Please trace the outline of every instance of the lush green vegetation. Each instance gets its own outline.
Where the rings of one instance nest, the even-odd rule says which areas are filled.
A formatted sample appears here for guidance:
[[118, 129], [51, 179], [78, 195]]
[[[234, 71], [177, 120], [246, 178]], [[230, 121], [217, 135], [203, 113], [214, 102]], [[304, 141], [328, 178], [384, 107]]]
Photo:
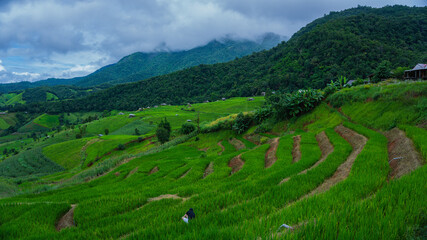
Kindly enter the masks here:
[[367, 126], [379, 129], [388, 130], [401, 124], [413, 123], [416, 124], [424, 122], [427, 118], [427, 82], [399, 82], [391, 83], [370, 84], [359, 86], [349, 89], [344, 89], [331, 96], [327, 100], [333, 107], [340, 108], [342, 112], [351, 119]]
[[[387, 181], [390, 170], [387, 151], [387, 139], [379, 132], [366, 128], [354, 117], [350, 123], [332, 104], [332, 99], [342, 99], [341, 109], [344, 113], [344, 106], [357, 110], [386, 98], [385, 93], [371, 101], [346, 99], [343, 94], [361, 95], [363, 86], [340, 90], [309, 112], [287, 117], [272, 128], [277, 132], [261, 133], [264, 138], [278, 138], [277, 159], [271, 167], [265, 168], [265, 158], [272, 141], [257, 145], [248, 140], [247, 136], [254, 133], [255, 126], [240, 134], [230, 129], [201, 134], [178, 135], [189, 117], [195, 126], [198, 113], [206, 126], [210, 120], [214, 125], [226, 119], [237, 121], [239, 110], [246, 110], [246, 114], [257, 115], [264, 101], [258, 98], [250, 102], [243, 98], [182, 107], [164, 106], [136, 112], [133, 118], [113, 112], [111, 116], [86, 123], [86, 136], [93, 136], [106, 127], [112, 128], [113, 135], [64, 141], [66, 134], [75, 134], [83, 125], [56, 133], [54, 138], [30, 144], [47, 146], [34, 155], [47, 157], [68, 170], [56, 169], [53, 175], [0, 179], [1, 196], [16, 196], [0, 200], [1, 238], [29, 238], [34, 237], [72, 239], [126, 238], [130, 239], [195, 238], [233, 239], [278, 238], [328, 239], [333, 238], [365, 239], [373, 237], [377, 239], [388, 238], [394, 239], [421, 238], [424, 226], [424, 209], [427, 187], [424, 166], [401, 178]], [[342, 122], [346, 127], [366, 137], [367, 142], [353, 164], [349, 176], [323, 193], [306, 196], [333, 175], [350, 154], [352, 146], [333, 129]], [[414, 89], [423, 88], [423, 84], [413, 82], [396, 89], [394, 84], [375, 86], [368, 85], [374, 95], [379, 90], [398, 97], [387, 98], [390, 105], [398, 104], [405, 95], [408, 110], [418, 106], [421, 96], [412, 93]], [[399, 125], [413, 141], [425, 158], [425, 129], [414, 126], [427, 120], [421, 116], [404, 120], [405, 125]], [[158, 123], [164, 127], [165, 116], [170, 124], [172, 140], [162, 145], [154, 142], [156, 138], [145, 139], [146, 136], [152, 136]], [[77, 226], [57, 232], [54, 224], [70, 209], [70, 204], [78, 204], [73, 214]], [[322, 154], [315, 136], [323, 130], [334, 148], [324, 161], [314, 167]], [[154, 126], [139, 140], [137, 135], [123, 135], [140, 125]], [[179, 218], [191, 207], [196, 210], [196, 218], [187, 225]], [[294, 138], [300, 136], [301, 161], [293, 162]], [[244, 163], [240, 170], [232, 174], [229, 161], [239, 155]], [[0, 164], [6, 164], [16, 172], [23, 172], [24, 166], [13, 166], [10, 157]], [[171, 193], [177, 198], [167, 198], [155, 201], [149, 199]], [[296, 227], [294, 231], [278, 229], [283, 223]], [[387, 117], [383, 125], [388, 126], [394, 122], [393, 117]], [[235, 150], [236, 139], [245, 146], [240, 150]], [[396, 109], [390, 108], [382, 113], [389, 116]], [[273, 114], [263, 121], [277, 120]], [[205, 171], [211, 164], [213, 170], [208, 175]], [[126, 147], [123, 151], [117, 149], [120, 144]], [[19, 231], [24, 226], [28, 231]], [[226, 112], [215, 113], [219, 109]]]
[[[270, 51], [261, 52], [226, 64], [204, 65], [137, 83], [102, 91], [85, 99], [24, 106], [16, 104], [16, 109], [39, 108], [25, 113], [10, 113], [0, 116], [6, 129], [1, 131], [0, 148], [3, 152], [0, 168], [0, 239], [11, 239], [243, 239], [425, 239], [427, 190], [427, 167], [423, 165], [400, 178], [390, 178], [395, 167], [389, 160], [390, 143], [383, 132], [395, 127], [402, 129], [426, 161], [427, 147], [426, 83], [389, 81], [344, 88], [346, 77], [364, 76], [375, 69], [385, 73], [372, 62], [390, 61], [391, 68], [426, 59], [423, 43], [424, 36], [425, 9], [395, 6], [378, 9], [360, 7], [328, 15], [311, 23], [294, 35], [292, 39]], [[70, 205], [75, 205], [73, 220], [77, 225], [57, 231], [55, 227], [61, 217], [70, 209]], [[191, 206], [197, 217], [186, 224], [180, 218]], [[276, 92], [267, 91], [266, 97], [219, 99], [259, 93], [270, 88]], [[336, 80], [321, 90], [295, 90], [300, 86], [323, 86], [332, 79]], [[34, 96], [48, 97], [46, 92], [34, 90]], [[278, 227], [285, 223], [294, 227], [292, 231]], [[67, 112], [87, 109], [93, 112]], [[170, 107], [169, 103], [186, 103]], [[212, 102], [191, 104], [208, 100]], [[167, 133], [167, 139], [160, 136]]]
[[43, 114], [35, 119], [34, 120], [33, 122], [43, 127], [50, 128], [51, 128], [55, 127], [59, 125], [59, 117], [56, 115]]
[[345, 76], [349, 79], [365, 78], [372, 73], [383, 60], [389, 61], [391, 70], [398, 67], [410, 67], [427, 60], [424, 42], [426, 38], [425, 8], [397, 6], [389, 6], [379, 9], [360, 7], [330, 14], [313, 22], [298, 32], [288, 41], [270, 50], [257, 53], [230, 62], [211, 65], [201, 65], [188, 69], [134, 83], [119, 85], [104, 91], [100, 91], [83, 99], [61, 102], [54, 102], [35, 105], [20, 106], [14, 109], [18, 111], [65, 112], [121, 109], [132, 110], [145, 106], [151, 106], [164, 102], [172, 104], [183, 104], [190, 102], [214, 101], [226, 97], [259, 95], [263, 92], [278, 90], [289, 92], [302, 88], [322, 88], [332, 80], [336, 80], [338, 76]]

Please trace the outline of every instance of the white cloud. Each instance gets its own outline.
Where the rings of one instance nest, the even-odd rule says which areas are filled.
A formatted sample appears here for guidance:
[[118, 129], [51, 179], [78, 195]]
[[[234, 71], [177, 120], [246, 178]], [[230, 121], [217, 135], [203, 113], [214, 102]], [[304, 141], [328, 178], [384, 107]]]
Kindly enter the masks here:
[[0, 72], [5, 71], [7, 70], [5, 69], [3, 65], [2, 67], [2, 60], [0, 60]]
[[21, 72], [12, 72], [13, 75], [22, 76], [28, 77], [31, 78], [36, 78], [40, 77], [40, 74], [38, 73]]

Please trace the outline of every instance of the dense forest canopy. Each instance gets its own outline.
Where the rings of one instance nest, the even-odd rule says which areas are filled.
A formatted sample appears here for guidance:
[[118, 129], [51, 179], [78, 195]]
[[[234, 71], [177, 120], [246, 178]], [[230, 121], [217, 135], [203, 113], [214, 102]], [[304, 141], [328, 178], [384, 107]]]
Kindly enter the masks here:
[[271, 50], [259, 52], [230, 62], [211, 65], [203, 65], [133, 83], [119, 85], [106, 90], [100, 91], [81, 99], [59, 102], [44, 103], [36, 105], [17, 106], [12, 109], [16, 111], [55, 112], [84, 111], [119, 109], [131, 110], [162, 103], [179, 104], [239, 96], [252, 96], [270, 90], [292, 91], [301, 88], [320, 88], [341, 76], [345, 76], [349, 79], [365, 78], [374, 71], [379, 63], [385, 60], [391, 62], [391, 67], [410, 66], [427, 61], [427, 7], [388, 6], [378, 9], [367, 7], [360, 7], [338, 12], [334, 12], [309, 24], [296, 33], [288, 42], [283, 42]]

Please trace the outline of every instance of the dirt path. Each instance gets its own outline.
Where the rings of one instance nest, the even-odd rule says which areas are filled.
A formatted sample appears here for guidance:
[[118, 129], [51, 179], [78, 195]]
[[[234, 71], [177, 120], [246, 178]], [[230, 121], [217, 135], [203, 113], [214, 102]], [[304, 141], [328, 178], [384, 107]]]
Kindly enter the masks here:
[[218, 155], [223, 155], [221, 154], [225, 151], [225, 147], [221, 144], [221, 141], [220, 141], [216, 144], [221, 147], [222, 151], [218, 152]]
[[261, 144], [260, 139], [261, 141], [262, 136], [258, 134], [251, 134], [249, 135], [245, 135], [244, 138], [249, 141], [257, 145], [260, 145]]
[[239, 155], [230, 160], [230, 161], [228, 165], [228, 166], [232, 168], [232, 170], [230, 174], [231, 175], [237, 172], [243, 167], [244, 163], [242, 159], [241, 158], [241, 154], [239, 154]]
[[56, 226], [56, 230], [59, 231], [60, 231], [65, 228], [70, 227], [75, 227], [76, 225], [74, 221], [74, 211], [77, 205], [78, 204], [72, 204], [71, 207], [71, 209], [63, 216], [61, 218], [58, 222]]
[[333, 152], [334, 148], [332, 144], [330, 142], [325, 132], [322, 132], [317, 135], [316, 134], [316, 139], [321, 150], [322, 154], [320, 159], [314, 165], [307, 169], [299, 173], [300, 174], [304, 174], [308, 171], [316, 167], [321, 163], [326, 160], [327, 157]]
[[265, 155], [265, 168], [268, 168], [273, 165], [276, 161], [277, 160], [276, 153], [279, 143], [279, 138], [275, 138], [271, 140], [269, 149], [267, 151]]
[[208, 166], [206, 168], [203, 175], [203, 178], [205, 178], [212, 173], [213, 173], [214, 169], [214, 167], [213, 169], [214, 163], [212, 162], [210, 162]]
[[188, 170], [181, 176], [178, 178], [180, 179], [184, 178], [192, 169], [191, 167], [189, 170]]
[[83, 147], [82, 146], [81, 152], [86, 152], [87, 148], [91, 145], [99, 141], [101, 141], [101, 139], [97, 138], [93, 138], [95, 139], [92, 139], [87, 142], [86, 143]]
[[151, 198], [150, 198], [147, 200], [148, 202], [157, 201], [164, 199], [183, 199], [181, 200], [186, 201], [192, 197], [183, 198], [175, 194], [163, 194], [165, 195], [161, 195], [157, 197]]
[[158, 165], [157, 167], [156, 165], [153, 169], [152, 168], [148, 174], [150, 175], [159, 171]]
[[238, 151], [246, 148], [243, 142], [235, 138], [230, 139], [232, 140], [228, 140], [230, 144], [232, 144], [235, 148]]
[[135, 157], [132, 157], [125, 159], [118, 164], [114, 167], [104, 173], [100, 175], [98, 175], [89, 179], [85, 180], [88, 182], [92, 181], [108, 174], [116, 169], [120, 166], [127, 163], [132, 160], [136, 158]]
[[388, 148], [389, 164], [392, 170], [389, 175], [389, 179], [399, 178], [404, 175], [409, 173], [423, 165], [423, 158], [416, 149], [414, 145], [410, 139], [406, 137], [405, 132], [397, 128], [393, 128], [392, 130], [388, 131], [384, 134], [388, 140]]
[[[304, 170], [297, 174], [299, 175], [307, 173], [310, 170], [316, 167], [321, 163], [326, 160], [327, 157], [333, 152], [334, 148], [332, 144], [330, 142], [325, 132], [322, 132], [317, 135], [316, 134], [316, 139], [321, 150], [322, 154], [320, 159], [313, 165], [309, 168]], [[291, 178], [289, 177], [284, 179], [278, 184], [281, 184], [288, 181]]]
[[340, 125], [335, 128], [335, 131], [343, 137], [347, 141], [353, 146], [353, 150], [344, 163], [339, 166], [333, 176], [325, 181], [318, 187], [314, 190], [305, 196], [306, 197], [312, 196], [312, 195], [324, 192], [328, 190], [333, 186], [347, 178], [351, 170], [353, 164], [356, 158], [360, 153], [363, 149], [368, 139], [362, 135], [361, 135], [350, 129]]
[[138, 171], [138, 167], [136, 167], [136, 168], [129, 172], [129, 174], [125, 177], [128, 178]]
[[299, 134], [298, 136], [294, 136], [293, 139], [294, 141], [292, 154], [293, 158], [293, 163], [298, 162], [301, 158], [301, 152], [300, 147], [301, 137]]

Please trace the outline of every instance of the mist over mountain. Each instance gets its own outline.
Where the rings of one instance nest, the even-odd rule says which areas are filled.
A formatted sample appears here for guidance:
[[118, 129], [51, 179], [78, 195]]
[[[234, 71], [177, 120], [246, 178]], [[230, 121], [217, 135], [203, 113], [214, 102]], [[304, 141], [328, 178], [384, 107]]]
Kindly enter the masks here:
[[124, 57], [117, 63], [105, 66], [86, 76], [69, 79], [57, 79], [53, 78], [35, 82], [25, 82], [2, 84], [0, 86], [0, 93], [4, 93], [29, 88], [44, 86], [67, 85], [72, 85], [82, 87], [92, 87], [98, 85], [104, 84], [103, 88], [117, 84], [137, 81], [169, 73], [186, 68], [203, 64], [211, 64], [225, 62], [251, 54], [254, 52], [270, 49], [288, 38], [272, 33], [266, 33], [253, 40], [242, 39], [229, 35], [217, 40], [213, 40], [203, 46], [188, 50], [182, 51], [170, 51], [160, 48], [159, 51], [146, 53], [142, 52], [137, 52]]

